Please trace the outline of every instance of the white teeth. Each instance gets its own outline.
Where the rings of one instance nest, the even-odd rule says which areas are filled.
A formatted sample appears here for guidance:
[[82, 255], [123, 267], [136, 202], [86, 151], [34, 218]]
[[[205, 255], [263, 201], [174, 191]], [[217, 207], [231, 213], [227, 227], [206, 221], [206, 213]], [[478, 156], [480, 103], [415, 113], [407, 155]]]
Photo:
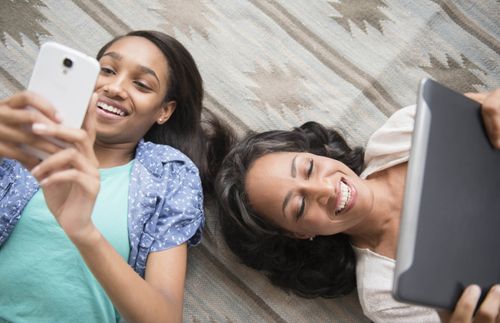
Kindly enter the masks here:
[[103, 102], [98, 102], [97, 105], [100, 108], [104, 110], [115, 114], [121, 116], [125, 116], [125, 112], [117, 108], [107, 104]]
[[339, 197], [340, 199], [338, 206], [335, 211], [336, 214], [340, 213], [345, 207], [348, 204], [351, 194], [350, 188], [342, 181], [340, 183], [340, 189], [341, 193]]

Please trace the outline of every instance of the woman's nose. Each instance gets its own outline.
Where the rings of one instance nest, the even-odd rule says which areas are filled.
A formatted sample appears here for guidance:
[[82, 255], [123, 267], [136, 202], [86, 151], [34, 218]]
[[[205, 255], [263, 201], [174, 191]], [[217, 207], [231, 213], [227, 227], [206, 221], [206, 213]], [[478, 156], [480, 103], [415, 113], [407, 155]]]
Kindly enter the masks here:
[[323, 179], [315, 181], [311, 181], [309, 187], [310, 194], [311, 194], [313, 199], [317, 200], [321, 205], [327, 205], [330, 199], [330, 198], [334, 197], [335, 191], [333, 183]]

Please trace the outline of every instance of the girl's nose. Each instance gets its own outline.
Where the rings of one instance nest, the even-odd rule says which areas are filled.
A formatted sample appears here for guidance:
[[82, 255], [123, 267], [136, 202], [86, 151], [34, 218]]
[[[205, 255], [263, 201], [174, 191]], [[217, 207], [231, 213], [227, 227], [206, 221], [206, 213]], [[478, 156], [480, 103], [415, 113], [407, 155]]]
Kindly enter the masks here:
[[103, 88], [104, 92], [110, 96], [111, 97], [119, 97], [123, 98], [127, 97], [122, 84], [122, 80], [116, 79], [115, 80], [106, 84]]

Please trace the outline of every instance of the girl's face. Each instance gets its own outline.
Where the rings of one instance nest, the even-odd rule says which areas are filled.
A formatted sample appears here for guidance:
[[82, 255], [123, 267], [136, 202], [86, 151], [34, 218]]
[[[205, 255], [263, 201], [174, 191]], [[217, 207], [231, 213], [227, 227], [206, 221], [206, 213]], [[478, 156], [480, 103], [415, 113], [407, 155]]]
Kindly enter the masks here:
[[144, 37], [128, 36], [118, 40], [110, 46], [99, 60], [101, 71], [96, 84], [95, 91], [98, 95], [96, 116], [96, 139], [109, 143], [136, 143], [141, 139], [154, 123], [162, 123], [166, 122], [175, 109], [175, 101], [163, 102], [169, 85], [168, 74], [168, 63], [162, 52], [151, 42]]
[[285, 230], [295, 238], [307, 238], [319, 235], [330, 235], [342, 232], [346, 232], [361, 222], [373, 207], [373, 195], [363, 180], [344, 164], [336, 160], [307, 153], [282, 152], [268, 154], [257, 159], [247, 172], [245, 188], [251, 205], [256, 212], [275, 225]]

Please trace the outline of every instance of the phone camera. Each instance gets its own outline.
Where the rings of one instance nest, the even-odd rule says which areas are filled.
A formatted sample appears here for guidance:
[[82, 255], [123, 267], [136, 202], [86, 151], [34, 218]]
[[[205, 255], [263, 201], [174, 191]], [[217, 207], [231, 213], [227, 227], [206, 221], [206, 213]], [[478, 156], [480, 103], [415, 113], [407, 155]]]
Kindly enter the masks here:
[[71, 59], [67, 58], [66, 57], [63, 61], [63, 65], [67, 68], [71, 68], [73, 65], [73, 61]]

